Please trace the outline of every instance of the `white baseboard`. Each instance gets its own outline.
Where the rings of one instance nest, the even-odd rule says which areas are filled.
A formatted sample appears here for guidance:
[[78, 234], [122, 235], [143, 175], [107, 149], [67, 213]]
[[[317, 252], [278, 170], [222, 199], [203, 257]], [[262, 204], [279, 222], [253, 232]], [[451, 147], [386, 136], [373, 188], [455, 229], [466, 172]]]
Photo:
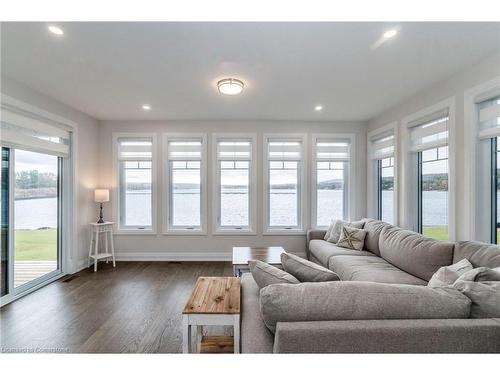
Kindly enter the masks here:
[[[201, 252], [146, 252], [142, 251], [128, 252], [120, 252], [115, 252], [116, 261], [226, 261], [228, 262], [232, 260], [232, 252], [215, 252], [211, 251]], [[78, 261], [78, 266], [75, 273], [87, 268], [87, 259]], [[305, 257], [305, 253], [292, 253], [299, 256]]]
[[232, 253], [228, 252], [210, 252], [205, 252], [116, 252], [115, 255], [117, 261], [231, 261], [232, 257]]

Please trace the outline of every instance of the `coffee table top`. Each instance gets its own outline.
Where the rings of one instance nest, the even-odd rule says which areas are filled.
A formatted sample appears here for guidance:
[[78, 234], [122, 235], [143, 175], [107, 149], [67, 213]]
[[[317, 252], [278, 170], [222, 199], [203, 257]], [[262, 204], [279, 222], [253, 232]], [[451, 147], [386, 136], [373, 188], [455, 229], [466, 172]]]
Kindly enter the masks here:
[[236, 277], [199, 277], [187, 302], [182, 314], [240, 314], [240, 279]]
[[280, 255], [286, 252], [282, 247], [233, 247], [233, 258], [232, 265], [248, 265], [248, 260], [259, 260], [265, 262], [269, 264], [281, 264]]

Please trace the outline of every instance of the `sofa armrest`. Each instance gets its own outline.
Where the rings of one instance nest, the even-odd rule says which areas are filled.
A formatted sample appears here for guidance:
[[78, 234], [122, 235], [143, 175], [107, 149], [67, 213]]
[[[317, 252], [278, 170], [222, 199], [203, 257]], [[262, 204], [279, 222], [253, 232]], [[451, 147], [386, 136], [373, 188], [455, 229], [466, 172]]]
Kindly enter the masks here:
[[500, 319], [421, 319], [419, 320], [369, 320], [302, 322], [279, 322], [277, 326], [273, 351], [277, 353], [483, 353], [487, 352], [500, 353]]
[[309, 242], [314, 239], [319, 239], [323, 240], [326, 233], [326, 230], [320, 229], [309, 229], [307, 232], [307, 238], [306, 236], [307, 242], [307, 246], [309, 246]]

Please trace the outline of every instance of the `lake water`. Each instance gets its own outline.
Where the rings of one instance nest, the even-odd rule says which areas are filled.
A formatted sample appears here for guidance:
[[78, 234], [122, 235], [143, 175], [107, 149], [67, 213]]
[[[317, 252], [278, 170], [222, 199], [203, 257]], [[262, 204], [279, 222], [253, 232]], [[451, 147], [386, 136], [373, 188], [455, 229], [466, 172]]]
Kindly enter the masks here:
[[[15, 200], [15, 229], [36, 229], [42, 227], [57, 227], [57, 202], [56, 198], [41, 198], [43, 199]], [[447, 192], [437, 191], [424, 192], [425, 206], [424, 204], [424, 225], [447, 225], [447, 216], [442, 214], [447, 212], [446, 204], [447, 200]], [[341, 211], [342, 204], [341, 191], [337, 190], [323, 190], [319, 192], [322, 204], [318, 211], [318, 222], [328, 223], [333, 215]], [[294, 210], [291, 200], [294, 196], [290, 194], [277, 194], [272, 198], [276, 209], [272, 219], [276, 222], [288, 222], [293, 221], [294, 217], [290, 217], [290, 213]], [[240, 223], [247, 219], [240, 213], [246, 206], [246, 202], [242, 199], [240, 194], [227, 194], [226, 205], [227, 223]], [[128, 212], [131, 222], [143, 223], [148, 220], [144, 208], [149, 200], [149, 196], [145, 194], [135, 194], [128, 202]], [[194, 212], [196, 208], [192, 206], [197, 203], [196, 194], [180, 194], [177, 198], [175, 210], [179, 224], [189, 222], [189, 217], [185, 213]], [[387, 214], [386, 219], [392, 221], [392, 192], [386, 191], [383, 198], [384, 210]], [[104, 213], [109, 215], [109, 211]]]

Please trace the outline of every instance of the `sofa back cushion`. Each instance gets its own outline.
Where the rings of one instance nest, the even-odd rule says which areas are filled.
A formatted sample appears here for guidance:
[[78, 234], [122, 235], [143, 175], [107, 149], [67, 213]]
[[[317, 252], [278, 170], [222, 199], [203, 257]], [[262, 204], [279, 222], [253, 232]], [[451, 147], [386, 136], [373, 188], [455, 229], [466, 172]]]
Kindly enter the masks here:
[[285, 271], [278, 268], [274, 266], [258, 260], [251, 260], [248, 262], [250, 270], [255, 281], [260, 288], [262, 288], [272, 284], [281, 283], [299, 283], [300, 281], [290, 274]]
[[408, 319], [428, 319], [469, 318], [471, 301], [459, 291], [453, 288], [429, 288], [425, 286], [385, 284], [371, 282], [349, 281], [335, 281], [333, 282], [290, 284], [277, 284], [261, 289], [260, 294], [260, 308], [263, 319], [267, 327], [274, 332], [278, 322], [353, 320]]
[[454, 244], [450, 242], [433, 240], [422, 235], [411, 231], [401, 229], [397, 227], [391, 226], [389, 227], [384, 227], [381, 232], [379, 242], [381, 257], [402, 270], [422, 279], [429, 281], [432, 276], [439, 268], [452, 264], [454, 247]]
[[467, 259], [475, 267], [484, 267], [493, 268], [500, 267], [500, 246], [472, 241], [460, 241], [455, 244], [453, 263], [456, 263], [463, 259]]
[[290, 253], [282, 253], [280, 257], [283, 269], [287, 272], [295, 277], [301, 282], [314, 282], [335, 281], [339, 280], [339, 276], [334, 272], [324, 267]]
[[365, 223], [363, 228], [367, 233], [365, 239], [365, 249], [373, 253], [378, 256], [380, 256], [379, 241], [380, 234], [383, 228], [392, 226], [391, 225], [379, 220], [371, 219], [367, 219], [363, 219]]

